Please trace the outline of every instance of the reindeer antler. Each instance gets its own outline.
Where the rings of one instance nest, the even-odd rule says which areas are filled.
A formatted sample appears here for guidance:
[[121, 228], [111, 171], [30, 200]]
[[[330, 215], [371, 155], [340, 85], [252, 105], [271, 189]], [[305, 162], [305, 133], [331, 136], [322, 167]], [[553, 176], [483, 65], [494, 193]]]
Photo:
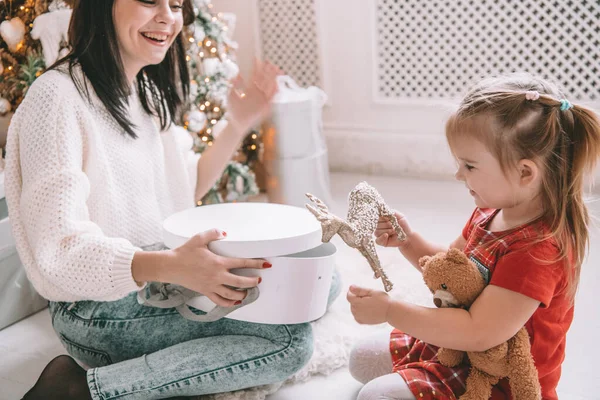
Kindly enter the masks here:
[[318, 207], [320, 211], [327, 213], [329, 212], [328, 209], [328, 208], [324, 202], [315, 196], [309, 193], [306, 193], [306, 196]]
[[318, 198], [310, 193], [306, 193], [306, 196], [315, 204], [317, 208], [312, 205], [308, 204], [305, 205], [310, 212], [317, 217], [319, 222], [322, 222], [333, 219], [333, 215], [329, 212], [328, 208], [323, 201]]

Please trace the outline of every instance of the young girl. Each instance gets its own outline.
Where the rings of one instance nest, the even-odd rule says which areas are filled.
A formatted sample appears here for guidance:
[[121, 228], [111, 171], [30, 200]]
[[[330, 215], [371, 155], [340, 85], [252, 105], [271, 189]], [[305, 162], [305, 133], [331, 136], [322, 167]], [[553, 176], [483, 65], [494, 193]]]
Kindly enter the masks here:
[[270, 268], [266, 261], [220, 257], [208, 250], [208, 243], [226, 236], [217, 228], [197, 235], [179, 248], [161, 251], [141, 251], [145, 247], [162, 242], [162, 222], [168, 215], [194, 205], [216, 181], [246, 133], [266, 116], [276, 89], [277, 67], [259, 62], [252, 80], [245, 85], [238, 79], [228, 98], [228, 124], [212, 147], [198, 160], [193, 186], [184, 160], [192, 144], [183, 150], [170, 124], [187, 98], [189, 80], [181, 31], [183, 24], [193, 21], [191, 0], [77, 0], [74, 7], [69, 33], [72, 52], [64, 61], [36, 79], [12, 120], [8, 137], [6, 192], [17, 248], [30, 279], [41, 294], [49, 300], [54, 330], [71, 356], [91, 368], [85, 372], [71, 357], [61, 356], [50, 362], [25, 399], [96, 399], [148, 400], [222, 392], [282, 381], [308, 363], [313, 347], [311, 325], [262, 325], [226, 319], [202, 324], [184, 319], [175, 310], [146, 307], [137, 303], [136, 294], [150, 280], [178, 284], [204, 294], [220, 306], [231, 306], [242, 301], [247, 291], [231, 289], [256, 287], [260, 281], [258, 277], [242, 277], [229, 272], [233, 268]]
[[[389, 323], [395, 328], [390, 335], [373, 336], [357, 344], [352, 352], [350, 370], [355, 378], [366, 384], [359, 394], [358, 399], [454, 399], [464, 394], [468, 365], [451, 368], [441, 365], [436, 358], [437, 346], [465, 351], [484, 351], [509, 339], [524, 325], [527, 329], [544, 399], [557, 399], [556, 390], [565, 353], [565, 338], [573, 317], [573, 301], [588, 243], [588, 212], [583, 200], [584, 176], [592, 171], [600, 153], [600, 123], [593, 111], [570, 103], [551, 83], [520, 74], [485, 80], [472, 89], [446, 124], [446, 134], [451, 149], [459, 164], [456, 178], [465, 183], [477, 207], [460, 235], [450, 246], [464, 251], [481, 269], [489, 284], [469, 310], [447, 308], [433, 309], [393, 300], [382, 292], [352, 286], [347, 296], [355, 319], [362, 324]], [[419, 258], [448, 249], [430, 243], [412, 229], [401, 214], [396, 214], [409, 239], [399, 243], [388, 220], [381, 220], [376, 233], [378, 244], [397, 248], [417, 269]], [[495, 399], [511, 398], [507, 380], [501, 380], [490, 396]]]

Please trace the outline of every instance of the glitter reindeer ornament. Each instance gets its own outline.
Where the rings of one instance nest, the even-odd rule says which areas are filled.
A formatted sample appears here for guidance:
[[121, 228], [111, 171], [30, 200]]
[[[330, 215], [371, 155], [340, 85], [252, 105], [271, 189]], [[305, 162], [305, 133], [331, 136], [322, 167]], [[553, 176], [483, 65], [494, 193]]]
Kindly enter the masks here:
[[361, 182], [350, 192], [348, 200], [349, 206], [346, 221], [332, 214], [321, 200], [309, 193], [305, 194], [315, 205], [305, 204], [309, 211], [318, 219], [322, 227], [322, 242], [327, 243], [337, 233], [349, 247], [358, 249], [368, 262], [374, 272], [375, 278], [381, 278], [386, 292], [392, 289], [393, 285], [382, 268], [376, 251], [374, 234], [380, 217], [388, 217], [400, 240], [406, 240], [406, 235], [400, 226], [393, 212], [385, 203], [382, 197], [377, 190], [365, 182]]

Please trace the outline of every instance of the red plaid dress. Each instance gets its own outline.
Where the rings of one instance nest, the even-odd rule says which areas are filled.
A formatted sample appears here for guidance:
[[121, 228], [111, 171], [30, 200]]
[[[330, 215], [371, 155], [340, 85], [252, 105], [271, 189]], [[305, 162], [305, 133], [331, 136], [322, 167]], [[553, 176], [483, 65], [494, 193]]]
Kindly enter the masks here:
[[391, 334], [390, 348], [393, 362], [393, 371], [401, 375], [414, 395], [418, 399], [454, 399], [465, 391], [465, 384], [469, 369], [467, 364], [453, 368], [447, 367], [439, 363], [437, 359], [437, 353], [438, 347], [431, 345], [410, 336], [394, 328]]
[[[544, 399], [557, 399], [555, 390], [560, 374], [560, 365], [564, 357], [564, 347], [565, 333], [572, 321], [573, 309], [565, 296], [564, 266], [562, 262], [540, 265], [539, 259], [552, 260], [558, 252], [551, 239], [532, 246], [531, 239], [546, 233], [545, 225], [540, 220], [503, 232], [490, 232], [485, 229], [498, 210], [476, 209], [463, 230], [463, 235], [467, 241], [464, 251], [478, 267], [488, 283], [521, 293], [540, 301], [541, 305], [526, 325], [532, 342], [532, 352], [538, 371]], [[400, 374], [417, 399], [455, 399], [464, 393], [469, 367], [467, 363], [454, 368], [445, 367], [437, 361], [437, 347], [423, 342], [395, 329], [391, 332], [390, 347], [393, 363], [393, 372]], [[491, 400], [511, 399], [508, 380], [502, 380], [493, 388]], [[547, 328], [558, 321], [563, 329]]]

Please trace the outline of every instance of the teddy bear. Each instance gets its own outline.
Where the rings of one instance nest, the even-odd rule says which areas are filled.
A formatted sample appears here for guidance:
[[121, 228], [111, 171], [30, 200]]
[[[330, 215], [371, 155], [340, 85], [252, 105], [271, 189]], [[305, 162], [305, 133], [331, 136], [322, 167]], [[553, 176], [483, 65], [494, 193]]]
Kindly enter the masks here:
[[[466, 352], [444, 348], [439, 349], [437, 355], [439, 362], [450, 367], [458, 366], [467, 355], [471, 368], [466, 383], [466, 391], [459, 400], [478, 400], [490, 398], [492, 388], [501, 378], [508, 377], [513, 399], [535, 400], [541, 398], [541, 391], [538, 376], [531, 353], [530, 338], [524, 326], [508, 341], [482, 352]], [[425, 283], [434, 296], [434, 304], [438, 307], [451, 307], [468, 309], [486, 286], [486, 282], [476, 265], [461, 251], [456, 248], [430, 256], [422, 257], [419, 261]]]

